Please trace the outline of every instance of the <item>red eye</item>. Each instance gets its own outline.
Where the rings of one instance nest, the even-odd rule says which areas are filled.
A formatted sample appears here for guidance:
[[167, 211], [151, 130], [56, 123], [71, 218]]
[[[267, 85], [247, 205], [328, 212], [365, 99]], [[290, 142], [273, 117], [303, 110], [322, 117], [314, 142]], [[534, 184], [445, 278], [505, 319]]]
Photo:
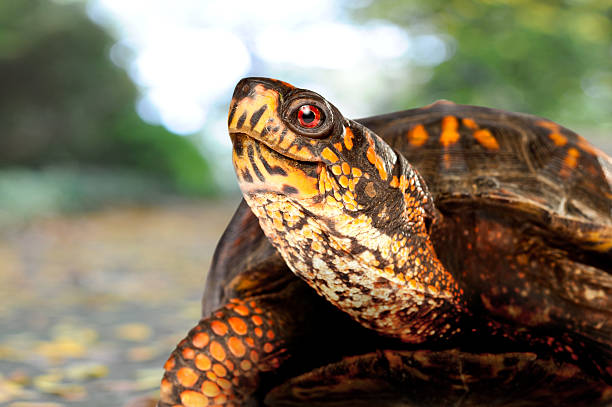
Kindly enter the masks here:
[[316, 106], [310, 105], [304, 105], [299, 108], [297, 116], [299, 124], [304, 127], [309, 128], [313, 128], [319, 125], [321, 121], [322, 117], [321, 111]]

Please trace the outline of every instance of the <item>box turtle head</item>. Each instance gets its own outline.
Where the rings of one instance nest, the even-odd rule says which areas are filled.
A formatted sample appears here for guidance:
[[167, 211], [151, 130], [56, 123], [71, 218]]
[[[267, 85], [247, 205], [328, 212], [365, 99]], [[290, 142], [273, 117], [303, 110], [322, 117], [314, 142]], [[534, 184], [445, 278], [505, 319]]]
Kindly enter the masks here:
[[406, 160], [366, 127], [343, 117], [337, 108], [316, 93], [294, 87], [284, 82], [261, 78], [247, 78], [238, 83], [230, 106], [228, 126], [233, 143], [233, 161], [241, 189], [247, 202], [259, 220], [265, 234], [279, 251], [291, 269], [331, 302], [367, 327], [405, 340], [419, 342], [430, 335], [442, 335], [449, 329], [435, 328], [433, 323], [413, 336], [410, 321], [410, 305], [430, 304], [419, 308], [419, 312], [461, 303], [461, 291], [452, 277], [439, 262], [429, 238], [429, 227], [436, 215], [432, 199], [421, 177]]

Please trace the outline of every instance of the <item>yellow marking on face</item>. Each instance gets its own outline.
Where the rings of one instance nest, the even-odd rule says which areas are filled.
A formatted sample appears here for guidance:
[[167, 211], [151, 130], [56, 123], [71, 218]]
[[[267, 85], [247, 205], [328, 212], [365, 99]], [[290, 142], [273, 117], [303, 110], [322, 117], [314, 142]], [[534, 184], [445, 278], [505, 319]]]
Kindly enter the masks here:
[[478, 126], [474, 120], [470, 118], [463, 118], [462, 120], [462, 124], [466, 127], [470, 129], [474, 130], [478, 129]]
[[338, 157], [337, 156], [330, 148], [326, 147], [322, 152], [321, 154], [323, 158], [324, 158], [332, 163], [336, 163], [338, 161]]
[[442, 120], [442, 131], [440, 137], [440, 142], [445, 148], [458, 142], [460, 136], [457, 130], [458, 128], [458, 122], [456, 117], [452, 116], [445, 116]]
[[398, 180], [397, 176], [393, 176], [393, 177], [390, 183], [390, 186], [395, 188], [399, 187], [400, 184]]
[[340, 152], [342, 151], [342, 143], [338, 142], [339, 143], [334, 143], [334, 147]]
[[419, 124], [414, 127], [409, 131], [407, 135], [409, 143], [415, 147], [419, 147], [426, 143], [429, 136], [423, 125]]
[[353, 148], [353, 141], [354, 135], [352, 131], [349, 127], [345, 127], [344, 143], [347, 149], [350, 150]]
[[384, 167], [384, 164], [382, 158], [378, 156], [374, 149], [374, 143], [372, 139], [368, 135], [368, 140], [370, 145], [366, 153], [367, 158], [370, 163], [373, 164], [378, 171], [380, 176], [382, 180], [386, 180], [388, 177], [387, 173]]
[[484, 147], [490, 150], [499, 150], [499, 145], [495, 137], [491, 133], [488, 129], [481, 129], [477, 130], [473, 133], [473, 137]]
[[342, 175], [339, 179], [339, 182], [342, 187], [347, 188], [348, 186], [348, 178], [346, 176]]

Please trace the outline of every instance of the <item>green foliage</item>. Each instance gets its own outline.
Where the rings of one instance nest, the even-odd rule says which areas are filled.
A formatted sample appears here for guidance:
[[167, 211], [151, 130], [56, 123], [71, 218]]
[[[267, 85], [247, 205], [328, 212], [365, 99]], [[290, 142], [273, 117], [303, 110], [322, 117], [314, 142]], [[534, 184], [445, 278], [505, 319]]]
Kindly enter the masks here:
[[113, 65], [109, 58], [109, 51], [114, 39], [86, 18], [82, 4], [59, 5], [45, 0], [0, 1], [0, 132], [3, 147], [0, 151], [0, 167], [26, 166], [32, 168], [58, 164], [71, 166], [126, 168], [158, 177], [163, 184], [167, 179], [179, 192], [195, 194], [211, 193], [214, 188], [209, 166], [189, 138], [174, 135], [161, 127], [148, 125], [139, 119], [134, 109], [137, 90], [124, 71]]
[[425, 2], [413, 0], [399, 2], [391, 0], [379, 0], [356, 12], [357, 19], [383, 18], [404, 27], [412, 34], [434, 33], [448, 36], [450, 45], [454, 50], [452, 57], [434, 68], [430, 79], [410, 92], [397, 96], [397, 108], [426, 104], [441, 97], [460, 103], [483, 105], [538, 114], [569, 125], [612, 127], [610, 108], [612, 104], [612, 2], [596, 0], [536, 1], [524, 0], [433, 0]]

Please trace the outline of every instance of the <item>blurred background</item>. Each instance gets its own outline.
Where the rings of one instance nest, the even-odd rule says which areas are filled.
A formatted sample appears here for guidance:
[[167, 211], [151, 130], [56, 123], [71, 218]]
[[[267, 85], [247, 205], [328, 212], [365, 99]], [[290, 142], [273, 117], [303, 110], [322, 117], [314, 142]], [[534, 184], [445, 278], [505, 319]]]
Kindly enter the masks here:
[[201, 289], [216, 243], [240, 199], [232, 169], [226, 115], [234, 84], [243, 76], [269, 76], [320, 92], [351, 118], [421, 106], [441, 98], [545, 116], [577, 131], [608, 153], [612, 152], [612, 3], [604, 0], [531, 1], [527, 0], [405, 0], [266, 1], [157, 0], [2, 0], [0, 8], [0, 406], [25, 407], [137, 405], [143, 397], [155, 397], [163, 363], [171, 350], [199, 317]]

